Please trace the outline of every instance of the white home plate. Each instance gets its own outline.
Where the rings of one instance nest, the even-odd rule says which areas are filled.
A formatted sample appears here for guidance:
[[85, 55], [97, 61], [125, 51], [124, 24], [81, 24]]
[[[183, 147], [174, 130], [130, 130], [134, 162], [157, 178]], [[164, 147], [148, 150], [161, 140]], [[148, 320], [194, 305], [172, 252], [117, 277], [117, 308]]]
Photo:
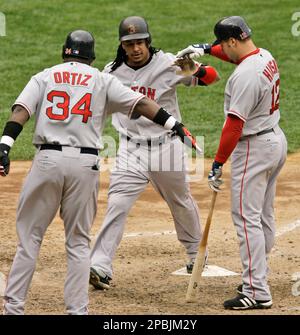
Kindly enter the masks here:
[[[202, 276], [211, 277], [215, 277], [222, 276], [220, 277], [227, 276], [234, 276], [239, 275], [239, 274], [218, 266], [214, 265], [208, 265], [206, 266], [205, 267], [203, 273], [202, 271]], [[185, 267], [182, 268], [173, 272], [172, 274], [175, 275], [185, 275], [189, 276], [192, 274], [188, 274]]]
[[4, 296], [4, 292], [6, 285], [6, 279], [5, 275], [1, 272], [0, 273], [0, 296], [2, 297]]

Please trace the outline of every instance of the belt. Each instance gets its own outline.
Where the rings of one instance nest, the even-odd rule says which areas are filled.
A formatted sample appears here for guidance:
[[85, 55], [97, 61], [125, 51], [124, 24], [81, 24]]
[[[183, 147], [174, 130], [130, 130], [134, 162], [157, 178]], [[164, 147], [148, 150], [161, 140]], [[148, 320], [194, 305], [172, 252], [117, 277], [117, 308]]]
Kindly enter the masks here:
[[258, 136], [266, 134], [272, 132], [274, 132], [274, 129], [272, 128], [270, 129], [264, 130], [260, 132], [259, 131], [256, 135]]
[[[51, 150], [62, 151], [62, 145], [50, 144], [43, 144], [40, 146], [40, 150]], [[98, 150], [93, 148], [83, 147], [80, 148], [80, 153], [85, 154], [92, 154], [98, 156]]]
[[[121, 136], [128, 140], [126, 141], [131, 141], [139, 145], [146, 145], [149, 147], [156, 145], [160, 145], [165, 143], [168, 136], [169, 135], [164, 135], [150, 139], [135, 139], [125, 135], [123, 135]], [[176, 136], [176, 132], [172, 132], [171, 134], [170, 132], [170, 138], [172, 138]]]
[[259, 132], [255, 134], [252, 134], [241, 137], [240, 140], [242, 140], [255, 136], [259, 136], [269, 133], [274, 132], [274, 130], [272, 127], [271, 129], [267, 129]]

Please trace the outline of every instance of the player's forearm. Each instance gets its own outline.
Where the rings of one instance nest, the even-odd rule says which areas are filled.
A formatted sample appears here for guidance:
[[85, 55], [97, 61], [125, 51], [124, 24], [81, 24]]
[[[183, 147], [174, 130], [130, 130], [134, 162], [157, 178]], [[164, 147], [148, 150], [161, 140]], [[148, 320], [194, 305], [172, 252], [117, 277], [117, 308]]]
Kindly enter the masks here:
[[219, 147], [217, 153], [215, 157], [215, 161], [219, 163], [224, 164], [227, 160], [236, 146], [241, 136], [244, 122], [240, 119], [237, 117], [232, 115], [228, 115], [224, 126], [222, 130]]
[[135, 107], [134, 111], [142, 115], [165, 128], [165, 129], [174, 131], [180, 138], [182, 142], [188, 146], [193, 148], [197, 151], [200, 151], [196, 143], [195, 139], [184, 125], [178, 121], [170, 114], [163, 108], [159, 106], [156, 102], [145, 97], [145, 98], [139, 100]]
[[210, 55], [211, 55], [224, 61], [234, 63], [233, 61], [229, 59], [227, 55], [223, 52], [221, 45], [214, 45], [216, 46], [212, 46], [210, 50]]
[[171, 130], [178, 121], [170, 114], [164, 109], [154, 101], [145, 97], [145, 98], [139, 100], [134, 109], [134, 112], [140, 114], [156, 123], [169, 130]]
[[26, 109], [19, 105], [17, 105], [14, 109], [10, 118], [6, 124], [3, 130], [2, 136], [0, 142], [0, 146], [9, 153], [11, 147], [13, 146], [14, 142], [23, 129], [23, 126], [29, 118], [29, 115]]
[[9, 121], [13, 121], [18, 123], [23, 126], [28, 120], [29, 118], [29, 114], [27, 110], [23, 107], [20, 105], [16, 105], [14, 108], [10, 118]]
[[143, 98], [137, 102], [136, 106], [135, 104], [134, 112], [144, 116], [149, 119], [152, 120], [153, 120], [155, 116], [160, 108], [160, 107], [155, 101], [151, 100], [146, 97]]

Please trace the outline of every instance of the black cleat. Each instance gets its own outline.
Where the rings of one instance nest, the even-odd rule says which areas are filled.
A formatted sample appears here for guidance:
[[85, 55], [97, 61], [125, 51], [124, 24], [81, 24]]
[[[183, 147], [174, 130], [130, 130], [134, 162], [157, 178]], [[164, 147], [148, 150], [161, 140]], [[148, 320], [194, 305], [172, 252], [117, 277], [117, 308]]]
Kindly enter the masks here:
[[224, 308], [226, 309], [239, 310], [260, 309], [268, 309], [272, 307], [272, 300], [256, 300], [252, 298], [246, 296], [242, 294], [239, 294], [238, 296], [230, 300], [225, 301], [224, 304]]
[[[195, 259], [191, 259], [186, 265], [186, 270], [188, 274], [191, 274], [192, 273], [195, 262]], [[203, 269], [203, 271], [206, 265], [207, 267], [208, 259], [208, 253], [206, 253], [205, 258]]]
[[243, 284], [240, 284], [237, 288], [237, 290], [236, 290], [238, 294], [243, 294]]
[[111, 288], [110, 287], [110, 283], [109, 283], [112, 279], [103, 272], [104, 271], [98, 270], [98, 272], [95, 268], [91, 267], [90, 270], [90, 276], [89, 283], [94, 286], [95, 289], [103, 290]]
[[193, 270], [195, 260], [191, 260], [190, 262], [186, 264], [186, 270], [188, 274], [191, 274]]

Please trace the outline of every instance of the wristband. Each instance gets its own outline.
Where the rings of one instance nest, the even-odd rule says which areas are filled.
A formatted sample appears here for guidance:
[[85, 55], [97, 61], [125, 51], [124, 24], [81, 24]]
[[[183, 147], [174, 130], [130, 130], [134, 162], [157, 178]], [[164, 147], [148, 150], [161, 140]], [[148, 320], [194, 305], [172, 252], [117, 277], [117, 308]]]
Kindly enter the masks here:
[[6, 136], [2, 136], [0, 142], [2, 144], [4, 144], [10, 147], [12, 147], [14, 142], [14, 139], [12, 137], [5, 135]]
[[163, 108], [161, 107], [155, 116], [152, 121], [160, 125], [169, 130], [171, 130], [174, 126], [177, 121], [176, 119]]
[[10, 147], [10, 148], [13, 146], [14, 142], [22, 130], [23, 128], [23, 126], [17, 122], [13, 121], [8, 121], [5, 126], [3, 132], [0, 142], [1, 143], [6, 145]]

